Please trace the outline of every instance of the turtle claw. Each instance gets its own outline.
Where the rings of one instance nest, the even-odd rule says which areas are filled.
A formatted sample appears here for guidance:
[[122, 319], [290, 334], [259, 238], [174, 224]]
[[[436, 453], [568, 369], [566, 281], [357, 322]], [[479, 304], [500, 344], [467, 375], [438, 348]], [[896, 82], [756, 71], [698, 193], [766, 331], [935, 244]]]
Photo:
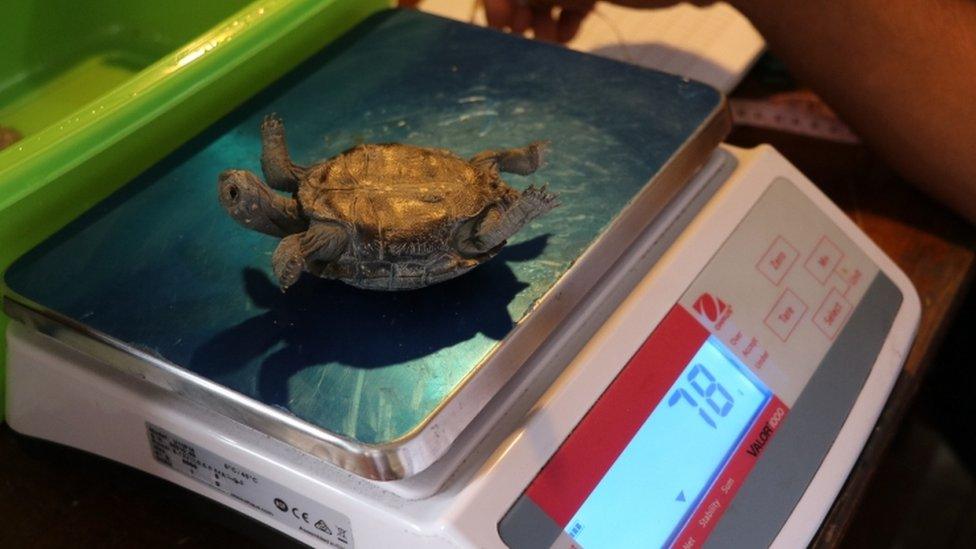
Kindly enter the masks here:
[[275, 113], [270, 113], [263, 118], [260, 128], [263, 136], [277, 136], [283, 132], [284, 126], [282, 119]]
[[548, 184], [544, 184], [541, 188], [537, 188], [533, 185], [527, 188], [521, 195], [518, 201], [523, 201], [534, 214], [532, 217], [537, 217], [542, 215], [559, 206], [558, 195], [548, 191]]

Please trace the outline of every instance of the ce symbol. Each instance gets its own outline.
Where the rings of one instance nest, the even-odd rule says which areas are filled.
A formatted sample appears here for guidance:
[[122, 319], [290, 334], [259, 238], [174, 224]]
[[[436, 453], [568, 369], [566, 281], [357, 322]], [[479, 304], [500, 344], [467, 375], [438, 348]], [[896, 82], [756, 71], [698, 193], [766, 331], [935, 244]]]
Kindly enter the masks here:
[[308, 518], [309, 516], [308, 512], [303, 512], [299, 513], [299, 509], [296, 507], [292, 507], [291, 512], [295, 518], [303, 520], [306, 524], [310, 523]]

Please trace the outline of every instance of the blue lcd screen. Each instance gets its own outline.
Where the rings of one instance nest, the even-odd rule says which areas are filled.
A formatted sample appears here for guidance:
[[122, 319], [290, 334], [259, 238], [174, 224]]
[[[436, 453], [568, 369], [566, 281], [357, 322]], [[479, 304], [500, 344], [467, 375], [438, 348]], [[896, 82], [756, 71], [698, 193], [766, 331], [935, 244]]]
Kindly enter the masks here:
[[614, 548], [633, 546], [665, 546], [674, 538], [698, 504], [755, 418], [770, 398], [770, 391], [723, 348], [721, 343], [710, 336], [689, 363], [567, 525], [565, 531], [585, 549]]

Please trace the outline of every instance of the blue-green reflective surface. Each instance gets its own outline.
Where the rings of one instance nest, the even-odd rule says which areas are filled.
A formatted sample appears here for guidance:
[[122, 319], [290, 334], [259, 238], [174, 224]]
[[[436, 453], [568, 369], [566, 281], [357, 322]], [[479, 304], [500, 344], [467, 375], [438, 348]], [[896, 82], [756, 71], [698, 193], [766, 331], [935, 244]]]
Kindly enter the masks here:
[[[336, 433], [370, 443], [390, 441], [418, 426], [554, 283], [664, 163], [721, 103], [717, 93], [702, 85], [417, 13], [394, 11], [374, 17], [154, 167], [15, 264], [4, 278], [12, 291], [114, 337]], [[410, 293], [373, 293], [306, 276], [286, 294], [279, 292], [270, 279], [270, 256], [278, 240], [239, 228], [217, 204], [216, 174], [230, 167], [259, 171], [259, 122], [269, 112], [278, 112], [285, 121], [291, 152], [298, 163], [313, 163], [361, 142], [399, 142], [450, 148], [463, 155], [545, 139], [553, 141], [548, 165], [530, 177], [504, 176], [516, 188], [548, 182], [564, 205], [523, 230], [496, 259], [453, 281]]]

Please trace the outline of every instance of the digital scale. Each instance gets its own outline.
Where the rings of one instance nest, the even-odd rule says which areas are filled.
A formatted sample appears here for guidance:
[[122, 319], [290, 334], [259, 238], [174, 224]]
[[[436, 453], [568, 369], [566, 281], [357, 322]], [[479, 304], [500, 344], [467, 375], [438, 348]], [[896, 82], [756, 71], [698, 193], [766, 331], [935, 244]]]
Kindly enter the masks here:
[[[5, 273], [5, 311], [15, 319], [8, 331], [8, 421], [15, 430], [107, 457], [191, 489], [310, 545], [326, 547], [722, 547], [797, 546], [810, 541], [844, 482], [885, 403], [915, 334], [920, 312], [918, 296], [899, 269], [805, 177], [768, 146], [745, 151], [719, 144], [729, 125], [723, 97], [705, 85], [417, 13], [393, 10], [368, 20], [25, 256]], [[333, 155], [358, 142], [397, 141], [450, 148], [461, 154], [544, 139], [553, 141], [548, 165], [530, 177], [507, 177], [516, 188], [548, 181], [564, 205], [527, 227], [496, 259], [457, 279], [414, 292], [376, 293], [306, 276], [285, 294], [271, 284], [269, 258], [277, 240], [236, 227], [216, 201], [216, 175], [229, 166], [259, 171], [259, 119], [274, 110], [286, 121], [293, 158], [306, 163]]]

